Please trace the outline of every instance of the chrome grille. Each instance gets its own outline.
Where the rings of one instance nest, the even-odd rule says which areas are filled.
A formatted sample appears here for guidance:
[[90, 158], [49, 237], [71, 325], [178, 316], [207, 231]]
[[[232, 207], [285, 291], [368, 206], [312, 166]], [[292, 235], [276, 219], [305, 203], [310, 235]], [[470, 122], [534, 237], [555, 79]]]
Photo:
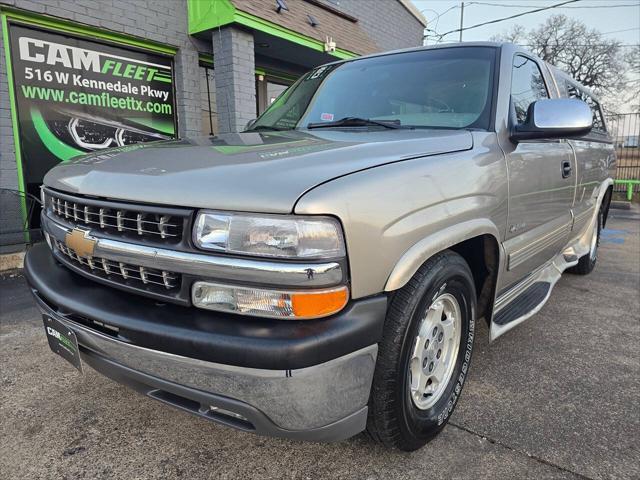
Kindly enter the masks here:
[[54, 216], [73, 224], [107, 232], [112, 235], [134, 237], [144, 239], [148, 239], [165, 243], [177, 243], [182, 242], [185, 222], [189, 212], [185, 211], [182, 216], [163, 213], [161, 209], [139, 207], [133, 204], [124, 206], [110, 202], [104, 202], [88, 201], [82, 198], [71, 197], [67, 195], [58, 195], [48, 189], [45, 194], [47, 205]]
[[159, 270], [105, 259], [97, 257], [82, 257], [63, 243], [49, 235], [49, 238], [56, 250], [75, 266], [93, 275], [115, 281], [127, 286], [134, 286], [145, 287], [157, 293], [166, 293], [179, 290], [181, 286], [181, 277], [180, 273]]

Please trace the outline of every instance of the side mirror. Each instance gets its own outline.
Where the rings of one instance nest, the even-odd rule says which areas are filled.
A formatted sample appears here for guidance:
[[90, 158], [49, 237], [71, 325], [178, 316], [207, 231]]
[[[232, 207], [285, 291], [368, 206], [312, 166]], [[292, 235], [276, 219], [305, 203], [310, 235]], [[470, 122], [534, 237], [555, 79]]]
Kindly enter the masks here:
[[254, 119], [250, 120], [246, 123], [244, 131], [246, 131], [250, 129], [256, 121], [258, 119]]
[[512, 129], [510, 137], [512, 141], [517, 142], [522, 140], [537, 139], [551, 139], [572, 137], [586, 135], [592, 128], [593, 119], [591, 110], [585, 102], [577, 99], [544, 99], [533, 102], [529, 107], [525, 123], [515, 125]]

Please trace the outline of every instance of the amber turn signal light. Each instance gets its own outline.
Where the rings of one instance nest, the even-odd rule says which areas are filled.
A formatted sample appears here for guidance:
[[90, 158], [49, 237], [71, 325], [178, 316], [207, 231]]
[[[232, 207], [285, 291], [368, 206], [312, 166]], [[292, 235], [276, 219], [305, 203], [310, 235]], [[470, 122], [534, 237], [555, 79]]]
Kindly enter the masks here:
[[348, 299], [348, 290], [346, 286], [336, 289], [317, 292], [311, 291], [307, 292], [293, 293], [291, 296], [291, 301], [293, 312], [295, 317], [310, 318], [317, 318], [327, 316], [335, 313], [341, 310], [346, 306]]
[[248, 315], [295, 320], [311, 319], [324, 317], [337, 313], [345, 307], [349, 298], [349, 290], [347, 286], [343, 286], [326, 289], [310, 290], [284, 291], [220, 284], [203, 281], [194, 282], [192, 290], [192, 303], [197, 307], [211, 310]]

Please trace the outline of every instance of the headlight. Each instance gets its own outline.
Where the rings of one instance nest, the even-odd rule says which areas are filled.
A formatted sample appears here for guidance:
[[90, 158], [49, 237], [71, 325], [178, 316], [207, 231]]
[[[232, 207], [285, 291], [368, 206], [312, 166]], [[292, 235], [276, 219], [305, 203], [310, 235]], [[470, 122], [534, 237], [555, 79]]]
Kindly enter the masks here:
[[203, 211], [198, 214], [193, 235], [195, 244], [200, 248], [215, 251], [267, 257], [296, 258], [336, 258], [345, 256], [345, 248], [341, 227], [338, 221], [330, 217], [307, 217], [272, 215], [233, 214], [221, 212]]

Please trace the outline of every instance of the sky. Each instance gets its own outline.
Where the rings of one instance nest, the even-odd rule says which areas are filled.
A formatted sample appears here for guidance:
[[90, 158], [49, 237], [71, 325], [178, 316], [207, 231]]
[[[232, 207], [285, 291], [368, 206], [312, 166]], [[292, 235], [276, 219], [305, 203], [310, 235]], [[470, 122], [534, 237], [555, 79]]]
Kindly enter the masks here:
[[[579, 0], [569, 4], [522, 16], [517, 18], [463, 31], [463, 41], [477, 41], [488, 40], [494, 35], [505, 33], [515, 25], [522, 25], [527, 30], [538, 26], [552, 15], [561, 13], [581, 21], [589, 27], [601, 32], [608, 38], [620, 41], [625, 51], [635, 45], [640, 44], [640, 0]], [[561, 3], [567, 0], [465, 0], [463, 24], [466, 27]], [[433, 36], [436, 32], [440, 35], [460, 28], [461, 0], [411, 0], [427, 19], [428, 25], [426, 44], [439, 43]], [[638, 102], [632, 104], [618, 100], [603, 98], [612, 107], [621, 112], [634, 111]], [[440, 43], [459, 42], [459, 31], [443, 37]], [[630, 74], [629, 80], [637, 78], [637, 74]]]
[[[640, 44], [640, 0], [581, 0], [562, 7], [554, 8], [540, 12], [526, 15], [515, 19], [464, 31], [463, 41], [487, 40], [493, 35], [502, 33], [518, 23], [528, 29], [537, 26], [550, 16], [559, 13], [581, 20], [585, 24], [606, 34], [607, 38], [617, 39], [626, 45]], [[481, 0], [475, 1], [465, 0], [464, 26], [467, 27], [480, 23], [560, 3], [564, 0]], [[429, 24], [428, 28], [435, 30], [440, 34], [460, 28], [460, 0], [413, 0], [414, 4], [425, 16]], [[443, 42], [458, 41], [459, 32], [444, 37]], [[427, 40], [428, 45], [436, 42], [432, 40]], [[488, 2], [495, 5], [481, 5]]]

